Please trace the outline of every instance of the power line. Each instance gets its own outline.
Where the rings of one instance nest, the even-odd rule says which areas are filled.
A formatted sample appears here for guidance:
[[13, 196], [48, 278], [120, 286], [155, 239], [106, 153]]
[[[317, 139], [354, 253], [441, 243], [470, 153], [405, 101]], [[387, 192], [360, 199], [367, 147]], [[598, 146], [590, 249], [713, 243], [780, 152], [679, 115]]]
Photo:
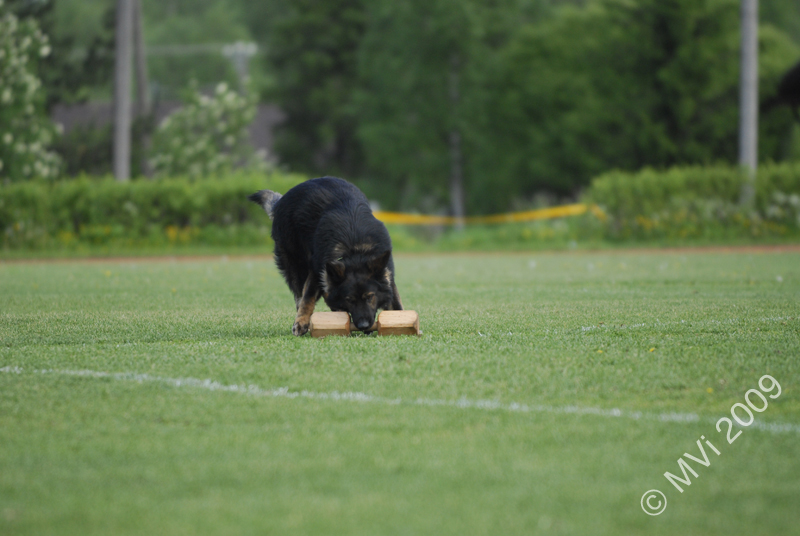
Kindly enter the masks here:
[[258, 53], [260, 48], [254, 43], [235, 42], [237, 43], [215, 43], [193, 44], [155, 45], [146, 46], [146, 54], [149, 56], [184, 56], [214, 53], [224, 55], [229, 55], [225, 52], [232, 47], [246, 47], [250, 55]]

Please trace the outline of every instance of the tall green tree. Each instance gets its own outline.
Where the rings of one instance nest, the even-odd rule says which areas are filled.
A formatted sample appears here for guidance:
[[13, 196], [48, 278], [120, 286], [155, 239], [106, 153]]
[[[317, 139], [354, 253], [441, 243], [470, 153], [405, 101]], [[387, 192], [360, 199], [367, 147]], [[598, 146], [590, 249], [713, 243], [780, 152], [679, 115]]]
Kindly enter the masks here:
[[796, 44], [800, 45], [800, 3], [795, 0], [770, 0], [759, 2], [759, 14], [761, 22], [774, 26], [787, 34], [793, 39]]
[[357, 115], [353, 100], [357, 84], [357, 56], [365, 29], [365, 3], [361, 0], [276, 0], [272, 2], [250, 2], [244, 8], [252, 33], [265, 45], [269, 85], [264, 92], [263, 99], [279, 104], [286, 118], [276, 131], [275, 148], [279, 161], [295, 170], [318, 175], [335, 174], [353, 178], [359, 174], [362, 162], [362, 153], [356, 137]]
[[[148, 59], [149, 76], [159, 90], [159, 98], [175, 99], [193, 91], [190, 85], [196, 83], [205, 90], [212, 90], [219, 82], [225, 82], [234, 87], [239, 83], [236, 72], [231, 61], [222, 54], [221, 45], [241, 41], [249, 42], [253, 40], [251, 29], [246, 22], [246, 3], [239, 0], [171, 0], [155, 2], [144, 0], [142, 4], [143, 28], [147, 45], [150, 52]], [[255, 75], [261, 66], [252, 59], [249, 66], [250, 73]]]
[[[92, 1], [88, 6], [77, 2], [56, 2], [52, 0], [31, 1], [27, 0], [9, 0], [7, 8], [22, 20], [35, 20], [43, 33], [48, 36], [52, 52], [40, 61], [37, 67], [37, 73], [42, 82], [46, 108], [49, 112], [56, 104], [86, 101], [90, 96], [94, 88], [109, 86], [112, 71], [114, 48], [113, 32], [114, 10], [113, 3]], [[99, 20], [85, 22], [88, 14], [81, 10], [88, 7], [100, 12], [92, 14]]]
[[[736, 161], [738, 112], [739, 7], [737, 0], [596, 0], [583, 9], [568, 9], [549, 24], [524, 29], [507, 50], [501, 82], [507, 90], [498, 94], [494, 132], [508, 150], [501, 175], [520, 177], [517, 186], [523, 193], [545, 188], [568, 193], [602, 171], [613, 168], [634, 170], [646, 166], [662, 167], [678, 164]], [[761, 88], [769, 88], [797, 55], [789, 38], [770, 27], [762, 27], [760, 40]], [[787, 121], [778, 119], [761, 123], [761, 159], [780, 158], [779, 139], [786, 134]]]
[[368, 27], [360, 52], [359, 135], [366, 157], [366, 174], [400, 195], [395, 197], [395, 205], [418, 205], [423, 199], [430, 207], [449, 207], [452, 214], [461, 215], [466, 204], [469, 213], [489, 206], [486, 195], [493, 193], [482, 187], [492, 180], [491, 171], [480, 166], [486, 146], [487, 105], [499, 52], [526, 15], [535, 16], [513, 0], [411, 0], [404, 2], [377, 0], [370, 3]]

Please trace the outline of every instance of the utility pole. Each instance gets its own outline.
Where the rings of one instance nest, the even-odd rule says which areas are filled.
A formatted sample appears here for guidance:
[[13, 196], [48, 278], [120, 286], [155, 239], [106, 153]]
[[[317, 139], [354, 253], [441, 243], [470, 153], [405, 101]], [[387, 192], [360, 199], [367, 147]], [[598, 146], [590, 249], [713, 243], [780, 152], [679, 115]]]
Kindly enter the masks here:
[[237, 42], [223, 46], [222, 54], [231, 60], [237, 73], [239, 80], [241, 93], [244, 93], [249, 79], [249, 71], [248, 67], [250, 58], [257, 53], [259, 47], [254, 43], [238, 41]]
[[455, 228], [460, 231], [464, 229], [464, 218], [465, 214], [464, 201], [463, 172], [462, 140], [458, 122], [460, 97], [459, 79], [461, 63], [458, 54], [453, 54], [450, 61], [449, 84], [449, 93], [452, 121], [451, 130], [449, 134], [450, 170], [450, 193], [452, 213], [456, 220]]
[[741, 60], [740, 83], [740, 116], [739, 139], [739, 163], [747, 175], [742, 187], [740, 202], [742, 206], [748, 207], [753, 204], [755, 195], [755, 182], [758, 159], [758, 0], [741, 0]]
[[141, 0], [132, 0], [134, 4], [133, 11], [133, 53], [135, 69], [136, 91], [136, 102], [134, 120], [139, 120], [139, 128], [134, 130], [138, 137], [136, 141], [140, 148], [140, 167], [141, 173], [148, 177], [152, 176], [152, 170], [147, 157], [150, 144], [150, 138], [149, 133], [151, 117], [151, 111], [150, 92], [147, 69], [146, 54], [143, 33]]
[[130, 177], [131, 117], [131, 51], [133, 27], [133, 0], [117, 0], [116, 19], [115, 69], [114, 80], [114, 129], [113, 152], [113, 167], [114, 175], [117, 181], [127, 181]]
[[141, 5], [141, 0], [132, 0], [134, 4], [133, 27], [133, 42], [134, 46], [133, 51], [134, 56], [136, 85], [137, 92], [136, 97], [136, 112], [135, 117], [145, 116], [150, 113], [149, 86], [142, 24]]

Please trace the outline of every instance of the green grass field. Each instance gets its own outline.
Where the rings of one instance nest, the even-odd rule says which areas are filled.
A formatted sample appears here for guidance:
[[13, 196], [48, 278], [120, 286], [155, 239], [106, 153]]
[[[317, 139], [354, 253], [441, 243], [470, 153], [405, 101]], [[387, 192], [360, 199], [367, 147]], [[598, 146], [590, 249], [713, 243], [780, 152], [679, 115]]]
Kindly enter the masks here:
[[[421, 338], [361, 336], [318, 340], [290, 336], [294, 302], [269, 259], [34, 263], [0, 263], [0, 531], [1, 535], [392, 534], [759, 535], [800, 533], [800, 253], [718, 253], [613, 252], [398, 256], [396, 277], [406, 307], [421, 312]], [[714, 427], [768, 373], [783, 389], [731, 445]], [[681, 475], [677, 461], [685, 452], [698, 457], [701, 434], [718, 449], [707, 467], [689, 462], [698, 475], [680, 494], [663, 475], [667, 471]], [[660, 516], [645, 515], [639, 503], [644, 492], [655, 488], [664, 492], [669, 504]]]

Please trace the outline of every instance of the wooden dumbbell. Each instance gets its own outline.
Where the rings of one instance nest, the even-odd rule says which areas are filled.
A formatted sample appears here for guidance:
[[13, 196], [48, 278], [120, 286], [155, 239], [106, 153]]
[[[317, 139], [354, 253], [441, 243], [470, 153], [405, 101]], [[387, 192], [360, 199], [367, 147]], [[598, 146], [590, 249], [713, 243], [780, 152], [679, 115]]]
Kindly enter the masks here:
[[[377, 330], [378, 335], [420, 335], [419, 322], [419, 316], [417, 311], [383, 311], [378, 315], [378, 319], [373, 328]], [[350, 335], [352, 331], [358, 331], [351, 322], [349, 314], [345, 312], [314, 312], [310, 320], [310, 332], [312, 336], [318, 338], [330, 335]]]

